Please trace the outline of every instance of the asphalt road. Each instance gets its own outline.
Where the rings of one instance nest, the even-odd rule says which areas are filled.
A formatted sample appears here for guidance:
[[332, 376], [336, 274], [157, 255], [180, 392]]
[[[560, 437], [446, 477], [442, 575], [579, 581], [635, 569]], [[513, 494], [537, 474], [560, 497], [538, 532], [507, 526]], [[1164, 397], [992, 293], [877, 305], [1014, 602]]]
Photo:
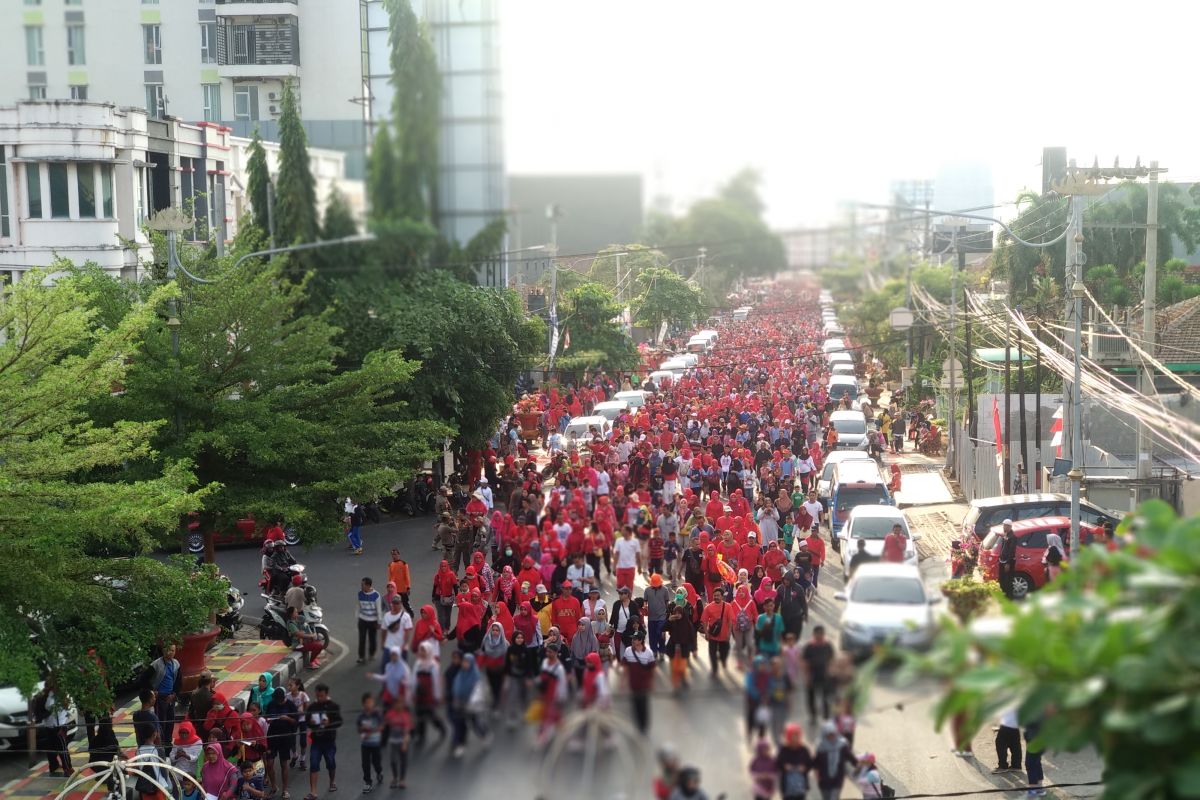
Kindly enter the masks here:
[[[743, 726], [744, 709], [740, 675], [713, 681], [705, 671], [693, 671], [692, 690], [679, 699], [671, 695], [665, 668], [652, 702], [649, 739], [617, 736], [591, 760], [577, 752], [554, 753], [534, 747], [532, 732], [523, 724], [510, 731], [497, 723], [490, 747], [471, 737], [462, 760], [451, 759], [447, 743], [413, 751], [406, 791], [376, 788], [375, 795], [429, 797], [435, 793], [472, 798], [500, 790], [513, 800], [538, 797], [639, 798], [647, 796], [655, 747], [670, 741], [687, 762], [701, 767], [710, 798], [724, 792], [731, 798], [748, 797], [747, 765], [751, 756]], [[432, 517], [388, 521], [364, 527], [364, 555], [351, 555], [343, 545], [297, 550], [296, 555], [306, 565], [335, 640], [341, 640], [316, 677], [330, 684], [333, 698], [340, 703], [349, 722], [339, 738], [339, 797], [357, 796], [363, 787], [353, 721], [361, 693], [378, 689], [356, 662], [356, 595], [361, 577], [370, 575], [382, 587], [391, 546], [398, 546], [412, 569], [415, 607], [424, 603], [441, 553], [430, 548]], [[934, 731], [932, 716], [937, 687], [925, 683], [898, 688], [886, 673], [879, 680], [860, 719], [855, 749], [875, 752], [887, 780], [901, 795], [929, 792], [961, 792], [1019, 786], [1020, 775], [990, 776], [995, 762], [988, 729], [975, 742], [979, 761], [952, 757], [948, 735]], [[246, 621], [255, 627], [263, 609], [256, 589], [260, 559], [256, 549], [231, 547], [217, 551], [218, 565], [247, 596]], [[812, 623], [826, 624], [835, 642], [839, 605], [831, 596], [841, 588], [841, 564], [831, 552], [812, 611]], [[1049, 779], [1091, 780], [1099, 773], [1093, 759], [1047, 757]], [[946, 578], [945, 556], [933, 547], [923, 553], [922, 572], [930, 586]], [[20, 774], [25, 757], [9, 755], [0, 758], [0, 782]], [[623, 719], [631, 720], [630, 705], [618, 679], [614, 709]], [[307, 774], [291, 775], [290, 790], [297, 800], [307, 793]], [[799, 694], [792, 701], [792, 718], [806, 723]], [[848, 785], [844, 797], [858, 797], [857, 791]], [[612, 584], [605, 582], [605, 597], [611, 600]], [[814, 741], [815, 731], [806, 729], [807, 739]], [[318, 794], [326, 797], [324, 777]]]

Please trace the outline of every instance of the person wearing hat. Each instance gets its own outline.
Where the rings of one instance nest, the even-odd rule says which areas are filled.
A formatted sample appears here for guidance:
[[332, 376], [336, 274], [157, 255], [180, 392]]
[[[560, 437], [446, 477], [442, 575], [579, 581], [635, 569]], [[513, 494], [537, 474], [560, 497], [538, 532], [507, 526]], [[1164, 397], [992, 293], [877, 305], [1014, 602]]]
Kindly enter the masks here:
[[574, 584], [569, 579], [562, 583], [560, 592], [551, 604], [552, 609], [551, 614], [552, 625], [558, 628], [565, 641], [569, 644], [578, 628], [580, 619], [583, 615], [581, 602], [573, 593]]
[[1012, 582], [1016, 567], [1017, 541], [1013, 533], [1013, 520], [1005, 518], [1002, 524], [1001, 540], [998, 555], [998, 577], [1002, 590], [1009, 599], [1013, 599]]
[[643, 596], [644, 606], [646, 611], [649, 636], [649, 645], [656, 658], [662, 658], [664, 653], [663, 640], [663, 632], [666, 624], [668, 609], [671, 599], [671, 593], [664, 583], [662, 575], [656, 572], [649, 577], [649, 585], [644, 591]]
[[407, 653], [408, 647], [408, 639], [411, 634], [414, 624], [411, 616], [404, 607], [401, 596], [397, 594], [391, 598], [389, 608], [382, 616], [379, 622], [379, 627], [382, 632], [383, 638], [381, 672], [386, 669], [389, 658], [389, 651], [396, 648], [402, 653]]

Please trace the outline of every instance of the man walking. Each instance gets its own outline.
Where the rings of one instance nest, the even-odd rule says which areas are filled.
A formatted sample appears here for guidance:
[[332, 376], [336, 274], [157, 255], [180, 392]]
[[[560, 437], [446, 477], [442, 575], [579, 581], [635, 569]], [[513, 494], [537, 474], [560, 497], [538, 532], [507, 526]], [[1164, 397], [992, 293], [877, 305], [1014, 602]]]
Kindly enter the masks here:
[[394, 547], [391, 550], [391, 560], [388, 565], [388, 580], [395, 585], [395, 590], [402, 598], [404, 607], [411, 615], [413, 611], [410, 603], [411, 575], [408, 563], [401, 558], [399, 549]]
[[381, 603], [381, 597], [378, 591], [373, 588], [373, 580], [369, 577], [364, 577], [361, 582], [360, 589], [357, 596], [358, 604], [357, 618], [358, 636], [358, 653], [357, 664], [363, 664], [368, 656], [374, 660], [377, 648], [377, 633], [380, 625]]
[[389, 610], [383, 614], [379, 627], [384, 631], [384, 660], [379, 671], [384, 672], [386, 668], [388, 654], [392, 648], [399, 648], [402, 654], [406, 654], [408, 639], [414, 627], [412, 618], [403, 607], [399, 594], [391, 597]]
[[161, 741], [168, 743], [172, 741], [176, 702], [181, 683], [180, 662], [175, 658], [176, 648], [175, 644], [168, 644], [163, 650], [163, 655], [150, 664], [151, 675], [149, 686], [156, 691], [156, 700], [154, 706], [155, 713], [159, 721], [161, 732]]
[[703, 633], [708, 642], [708, 649], [713, 678], [718, 676], [718, 667], [724, 667], [728, 673], [727, 663], [730, 652], [730, 643], [735, 617], [732, 605], [725, 603], [723, 591], [715, 591], [711, 602], [704, 609], [701, 620]]
[[663, 650], [663, 632], [666, 624], [668, 607], [671, 599], [671, 593], [664, 585], [663, 577], [656, 573], [651, 575], [648, 586], [644, 592], [643, 597], [648, 620], [649, 638], [649, 645], [656, 658], [661, 658]]
[[1016, 707], [1009, 707], [1002, 712], [999, 721], [999, 725], [995, 735], [995, 746], [998, 764], [992, 774], [997, 774], [1013, 771], [1021, 772], [1022, 764], [1022, 751], [1021, 736]]
[[1012, 530], [1012, 519], [1004, 519], [998, 558], [998, 577], [1003, 592], [1009, 599], [1013, 599], [1012, 581], [1015, 570], [1017, 543]]
[[315, 687], [316, 700], [310, 703], [307, 709], [306, 717], [311, 740], [310, 755], [310, 792], [304, 800], [317, 800], [317, 788], [321, 764], [324, 760], [329, 776], [328, 792], [337, 791], [336, 778], [336, 742], [338, 730], [343, 722], [339, 705], [330, 699], [328, 685], [321, 683]]
[[802, 649], [801, 657], [806, 675], [807, 693], [807, 702], [810, 716], [810, 720], [814, 725], [817, 721], [818, 706], [820, 706], [821, 719], [826, 720], [830, 718], [831, 701], [834, 694], [834, 685], [829, 673], [829, 668], [834, 656], [833, 646], [826, 640], [824, 627], [819, 625], [813, 628], [813, 637]]
[[622, 531], [622, 538], [616, 541], [613, 546], [616, 572], [616, 585], [618, 589], [625, 587], [632, 591], [635, 575], [642, 566], [640, 545], [633, 537], [632, 527], [625, 525]]

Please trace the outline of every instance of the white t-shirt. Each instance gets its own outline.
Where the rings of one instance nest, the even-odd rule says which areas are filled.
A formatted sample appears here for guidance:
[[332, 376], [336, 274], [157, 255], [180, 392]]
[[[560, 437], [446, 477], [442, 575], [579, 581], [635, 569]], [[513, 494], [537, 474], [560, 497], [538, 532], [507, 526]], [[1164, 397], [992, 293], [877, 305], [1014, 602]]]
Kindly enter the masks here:
[[796, 457], [796, 470], [798, 474], [805, 475], [815, 470], [815, 464], [810, 455], [802, 459]]
[[610, 477], [606, 471], [599, 471], [597, 474], [597, 483], [595, 491], [598, 496], [608, 495], [610, 491]]
[[554, 525], [553, 528], [560, 542], [565, 544], [567, 538], [572, 531], [572, 526], [567, 522], [559, 522]]
[[822, 512], [822, 507], [820, 503], [815, 501], [805, 501], [802, 505], [803, 508], [815, 522], [820, 519], [820, 516]]
[[637, 558], [640, 553], [640, 546], [638, 541], [634, 538], [625, 539], [624, 536], [615, 542], [613, 546], [613, 551], [615, 559], [615, 567], [619, 569], [637, 568]]
[[592, 566], [586, 563], [579, 565], [572, 564], [567, 567], [566, 574], [567, 580], [570, 580], [574, 586], [583, 588], [586, 593], [586, 586], [590, 584], [590, 580], [594, 578], [594, 572]]
[[722, 473], [728, 473], [730, 470], [732, 459], [729, 455], [722, 455], [720, 461], [720, 469]]
[[[389, 611], [382, 616], [381, 625], [385, 632], [383, 647], [387, 649], [398, 647], [403, 651], [405, 647], [409, 633], [413, 627], [412, 617], [403, 610], [398, 613]], [[399, 624], [394, 632], [389, 628], [399, 620]]]

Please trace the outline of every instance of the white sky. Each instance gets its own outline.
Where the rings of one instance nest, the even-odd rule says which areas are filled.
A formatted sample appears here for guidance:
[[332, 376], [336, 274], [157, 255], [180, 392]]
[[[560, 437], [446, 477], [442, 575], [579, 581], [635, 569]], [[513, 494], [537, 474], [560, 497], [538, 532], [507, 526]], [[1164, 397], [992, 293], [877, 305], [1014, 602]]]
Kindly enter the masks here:
[[1061, 145], [1082, 164], [1156, 159], [1171, 170], [1166, 179], [1200, 179], [1194, 38], [1200, 21], [1200, 5], [1190, 0], [1129, 2], [1056, 0], [994, 2], [741, 0], [501, 0], [507, 167], [510, 172], [641, 172], [646, 178], [646, 203], [660, 190], [680, 204], [704, 194], [742, 165], [756, 166], [764, 173], [769, 222], [781, 228], [830, 221], [842, 200], [883, 201], [894, 179], [933, 177], [944, 162], [968, 160], [991, 164], [996, 202], [1010, 201], [1023, 186], [1040, 187], [1041, 147]]

